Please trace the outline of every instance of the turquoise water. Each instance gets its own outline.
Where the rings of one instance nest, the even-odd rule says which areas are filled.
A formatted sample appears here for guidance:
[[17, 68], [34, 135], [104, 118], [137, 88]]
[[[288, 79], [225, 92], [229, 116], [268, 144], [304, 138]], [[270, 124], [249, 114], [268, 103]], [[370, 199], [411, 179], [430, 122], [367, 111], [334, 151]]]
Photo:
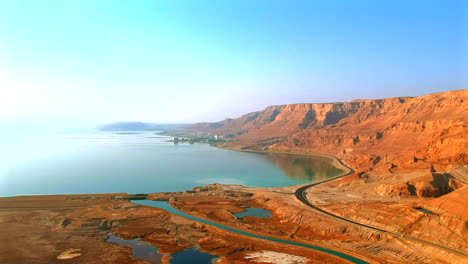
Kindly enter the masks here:
[[261, 208], [247, 207], [245, 212], [237, 213], [234, 214], [236, 217], [241, 218], [245, 216], [252, 216], [259, 217], [267, 219], [270, 219], [272, 215], [271, 216], [271, 211], [267, 210]]
[[352, 256], [340, 252], [325, 248], [320, 247], [298, 242], [287, 240], [272, 238], [265, 236], [247, 232], [240, 230], [224, 225], [190, 215], [180, 211], [172, 207], [168, 202], [162, 201], [140, 200], [132, 200], [132, 202], [137, 204], [154, 207], [161, 208], [165, 210], [183, 217], [196, 221], [211, 225], [236, 233], [247, 236], [266, 240], [292, 245], [308, 248], [320, 251], [334, 255], [345, 259], [355, 263], [361, 264], [368, 263], [364, 261]]
[[157, 136], [151, 132], [130, 132], [120, 131], [116, 133], [109, 132], [87, 131], [88, 132], [45, 135], [34, 135], [0, 139], [0, 196], [35, 194], [112, 193], [116, 192], [139, 193], [182, 191], [213, 183], [222, 183], [264, 187], [279, 187], [300, 184], [333, 176], [342, 172], [332, 166], [328, 158], [295, 155], [248, 153], [219, 149], [206, 144], [175, 144], [168, 142], [169, 138]]

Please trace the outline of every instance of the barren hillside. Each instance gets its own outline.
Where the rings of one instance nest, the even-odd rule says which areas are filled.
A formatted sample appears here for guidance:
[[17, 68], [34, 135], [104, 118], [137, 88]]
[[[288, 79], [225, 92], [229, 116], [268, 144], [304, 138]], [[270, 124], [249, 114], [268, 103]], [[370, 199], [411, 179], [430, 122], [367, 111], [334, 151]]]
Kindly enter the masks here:
[[222, 147], [239, 149], [304, 153], [321, 153], [339, 156], [356, 168], [363, 170], [372, 170], [376, 172], [392, 172], [411, 169], [426, 169], [447, 170], [454, 166], [468, 164], [468, 90], [458, 90], [416, 97], [403, 97], [373, 100], [358, 100], [342, 103], [297, 104], [270, 106], [261, 111], [250, 113], [235, 119], [228, 119], [214, 123], [203, 123], [192, 125], [190, 129], [220, 135], [233, 140]]

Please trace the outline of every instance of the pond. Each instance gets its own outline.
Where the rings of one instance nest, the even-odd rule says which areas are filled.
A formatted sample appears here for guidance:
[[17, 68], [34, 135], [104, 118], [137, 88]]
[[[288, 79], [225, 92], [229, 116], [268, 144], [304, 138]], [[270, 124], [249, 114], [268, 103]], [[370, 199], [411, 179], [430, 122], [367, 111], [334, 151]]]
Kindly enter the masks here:
[[[158, 252], [160, 250], [147, 242], [138, 239], [134, 239], [126, 240], [109, 233], [109, 238], [105, 241], [123, 245], [127, 245], [132, 247], [133, 258], [145, 260], [151, 263], [163, 264], [162, 259], [165, 255]], [[191, 249], [185, 250], [172, 255], [172, 259], [170, 261], [171, 264], [184, 264], [188, 263], [207, 264], [211, 264], [213, 260], [217, 258], [217, 256], [207, 253], [199, 251], [196, 247]]]
[[245, 212], [237, 213], [234, 214], [235, 216], [239, 218], [243, 218], [245, 216], [250, 216], [259, 217], [267, 219], [269, 219], [273, 216], [272, 215], [271, 211], [265, 209], [252, 207], [245, 207], [243, 208], [247, 210]]

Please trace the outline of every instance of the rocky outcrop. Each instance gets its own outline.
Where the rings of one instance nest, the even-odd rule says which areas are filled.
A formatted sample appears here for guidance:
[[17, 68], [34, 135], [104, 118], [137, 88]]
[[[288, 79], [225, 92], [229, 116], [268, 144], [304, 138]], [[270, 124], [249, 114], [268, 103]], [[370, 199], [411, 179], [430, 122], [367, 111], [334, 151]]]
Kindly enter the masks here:
[[[230, 118], [216, 123], [201, 123], [192, 125], [189, 129], [223, 135], [229, 137], [240, 137], [240, 139], [244, 139], [251, 138], [254, 134], [260, 138], [276, 137], [288, 135], [309, 128], [320, 128], [338, 123], [342, 120], [352, 115], [356, 114], [355, 118], [361, 121], [379, 112], [379, 109], [385, 106], [390, 107], [395, 104], [400, 104], [406, 100], [406, 98], [390, 98], [392, 99], [374, 100], [357, 100], [346, 103], [297, 104], [269, 106], [264, 110], [247, 114], [235, 119]], [[364, 112], [362, 108], [366, 108]]]
[[410, 186], [405, 183], [401, 183], [403, 184], [383, 184], [379, 185], [377, 189], [377, 193], [382, 196], [410, 196], [411, 194]]
[[459, 165], [468, 164], [468, 90], [459, 90], [411, 98], [404, 97], [375, 100], [356, 100], [344, 103], [298, 104], [271, 106], [261, 111], [250, 113], [236, 119], [227, 119], [220, 122], [191, 125], [190, 129], [221, 135], [232, 142], [223, 146], [231, 148], [303, 153], [320, 153], [336, 155], [360, 170], [378, 172], [396, 172], [409, 169], [423, 169], [446, 170]]
[[413, 179], [410, 181], [416, 195], [420, 197], [438, 197], [449, 193], [456, 189], [463, 187], [464, 185], [462, 182], [455, 180], [451, 174], [447, 173], [432, 173]]
[[433, 198], [442, 196], [452, 192], [453, 191], [464, 187], [467, 184], [453, 177], [451, 170], [450, 173], [421, 172], [406, 174], [400, 174], [394, 178], [392, 175], [388, 175], [377, 181], [381, 183], [377, 188], [377, 193], [381, 196], [415, 196], [420, 197]]
[[350, 175], [335, 180], [335, 183], [339, 186], [345, 186], [353, 184], [359, 184], [366, 183], [368, 178], [368, 176], [366, 173], [362, 172], [357, 172], [359, 173], [354, 173]]
[[82, 250], [80, 249], [68, 249], [56, 257], [56, 259], [61, 260], [63, 260], [75, 258], [81, 256], [81, 253], [78, 253]]
[[307, 197], [322, 209], [339, 216], [364, 224], [403, 234], [434, 243], [461, 250], [465, 252], [468, 245], [468, 196], [468, 190], [465, 181], [468, 176], [468, 167], [463, 166], [445, 173], [440, 173], [416, 171], [400, 174], [394, 174], [388, 173], [384, 175], [369, 174], [366, 182], [361, 184], [358, 180], [348, 185], [341, 184], [338, 180], [314, 186], [308, 189]]

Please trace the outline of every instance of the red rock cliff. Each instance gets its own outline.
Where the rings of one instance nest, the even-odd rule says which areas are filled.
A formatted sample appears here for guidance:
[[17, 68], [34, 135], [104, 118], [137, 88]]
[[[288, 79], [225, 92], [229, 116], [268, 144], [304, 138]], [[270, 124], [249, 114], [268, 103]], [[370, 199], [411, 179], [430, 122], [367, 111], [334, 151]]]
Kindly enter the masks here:
[[386, 171], [397, 171], [403, 169], [446, 169], [457, 165], [468, 164], [468, 90], [457, 90], [411, 98], [404, 97], [375, 100], [356, 100], [344, 103], [298, 104], [271, 106], [261, 111], [250, 113], [236, 119], [228, 119], [215, 123], [204, 123], [193, 125], [191, 129], [221, 135], [234, 140], [225, 147], [300, 153], [321, 153], [339, 156], [355, 167], [363, 170]]

